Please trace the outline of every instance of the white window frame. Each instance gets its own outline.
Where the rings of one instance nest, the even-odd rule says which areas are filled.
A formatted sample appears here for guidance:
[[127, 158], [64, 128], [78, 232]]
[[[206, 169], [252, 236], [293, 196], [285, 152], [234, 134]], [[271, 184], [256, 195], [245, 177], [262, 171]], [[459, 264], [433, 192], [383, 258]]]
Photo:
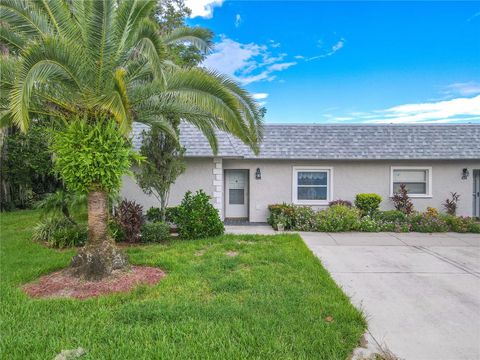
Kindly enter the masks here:
[[[330, 202], [333, 197], [333, 167], [302, 166], [294, 166], [292, 174], [292, 203], [299, 205], [326, 205]], [[312, 172], [317, 172], [321, 171], [323, 172], [327, 172], [327, 200], [298, 200], [298, 173], [303, 171]]]
[[391, 166], [390, 179], [390, 197], [394, 197], [393, 188], [393, 174], [395, 170], [416, 170], [427, 171], [427, 185], [426, 183], [427, 193], [425, 194], [407, 194], [412, 198], [432, 198], [432, 187], [433, 189], [432, 180], [432, 167], [416, 166]]

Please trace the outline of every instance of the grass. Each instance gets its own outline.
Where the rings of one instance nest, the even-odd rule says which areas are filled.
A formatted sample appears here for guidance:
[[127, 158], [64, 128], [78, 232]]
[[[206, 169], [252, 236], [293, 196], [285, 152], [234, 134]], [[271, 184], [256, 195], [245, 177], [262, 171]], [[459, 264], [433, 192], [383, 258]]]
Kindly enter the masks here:
[[[296, 235], [260, 236], [230, 236], [194, 241], [173, 241], [168, 244], [129, 248], [127, 252], [132, 263], [160, 267], [168, 273], [167, 277], [154, 287], [140, 287], [128, 294], [118, 294], [84, 301], [64, 299], [34, 300], [28, 298], [18, 287], [42, 275], [67, 266], [74, 250], [60, 251], [46, 248], [30, 241], [32, 227], [38, 219], [38, 211], [24, 211], [0, 214], [0, 280], [1, 358], [16, 359], [51, 359], [63, 349], [85, 348], [88, 354], [81, 359], [346, 359], [357, 344], [366, 327], [365, 319], [352, 305], [319, 262]], [[237, 252], [238, 256], [227, 256], [226, 252]]]

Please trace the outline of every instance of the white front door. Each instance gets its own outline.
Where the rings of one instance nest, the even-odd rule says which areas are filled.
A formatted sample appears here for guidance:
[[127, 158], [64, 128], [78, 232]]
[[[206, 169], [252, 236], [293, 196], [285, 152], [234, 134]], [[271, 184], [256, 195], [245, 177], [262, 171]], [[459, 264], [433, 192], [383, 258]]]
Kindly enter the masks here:
[[248, 218], [248, 170], [225, 170], [225, 185], [226, 189], [225, 194], [225, 201], [226, 205], [225, 210], [225, 218]]

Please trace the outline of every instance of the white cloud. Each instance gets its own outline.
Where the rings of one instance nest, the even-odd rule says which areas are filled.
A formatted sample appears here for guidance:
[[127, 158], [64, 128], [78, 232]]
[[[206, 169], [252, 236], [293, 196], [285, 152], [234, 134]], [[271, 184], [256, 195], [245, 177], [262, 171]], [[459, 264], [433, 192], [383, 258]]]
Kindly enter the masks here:
[[475, 81], [472, 81], [468, 82], [464, 82], [454, 83], [447, 86], [444, 91], [444, 94], [448, 96], [470, 96], [480, 94], [480, 83], [474, 82]]
[[274, 48], [278, 48], [282, 45], [278, 42], [273, 41], [275, 40], [269, 40], [270, 46], [270, 47]]
[[252, 97], [256, 100], [262, 100], [267, 98], [269, 94], [267, 93], [256, 93], [252, 94]]
[[242, 19], [240, 14], [236, 14], [235, 21], [235, 27], [237, 27], [238, 28], [242, 22]]
[[228, 75], [244, 85], [259, 81], [273, 81], [276, 77], [276, 73], [284, 70], [296, 64], [295, 62], [285, 62], [284, 59], [288, 55], [284, 53], [276, 54], [272, 54], [272, 49], [267, 45], [261, 45], [254, 43], [239, 43], [222, 35], [220, 42], [216, 44], [215, 51], [206, 58], [202, 65], [210, 69], [215, 70]]
[[296, 59], [300, 59], [299, 60], [306, 58], [305, 57], [301, 55], [297, 55], [293, 57]]
[[370, 113], [357, 113], [356, 119], [366, 123], [390, 123], [394, 124], [405, 123], [442, 123], [464, 121], [469, 121], [480, 122], [480, 95], [470, 98], [466, 97], [434, 102], [406, 104], [397, 106], [382, 110], [375, 111]]
[[200, 17], [207, 18], [212, 18], [214, 9], [214, 7], [218, 7], [222, 6], [224, 0], [185, 0], [185, 5], [192, 10], [190, 18]]
[[[317, 59], [329, 57], [333, 55], [338, 51], [344, 47], [345, 43], [345, 40], [346, 39], [342, 38], [339, 40], [332, 46], [331, 47], [328, 52], [315, 56], [307, 58], [306, 61], [316, 60]], [[317, 47], [322, 47], [323, 43], [320, 39], [317, 43]]]

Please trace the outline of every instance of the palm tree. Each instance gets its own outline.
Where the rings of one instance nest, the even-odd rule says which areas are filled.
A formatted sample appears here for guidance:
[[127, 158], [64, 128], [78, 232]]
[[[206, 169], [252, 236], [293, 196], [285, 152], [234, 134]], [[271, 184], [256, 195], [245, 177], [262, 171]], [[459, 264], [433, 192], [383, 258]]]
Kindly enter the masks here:
[[[197, 126], [206, 136], [216, 152], [215, 128], [234, 134], [257, 152], [262, 132], [261, 110], [249, 94], [228, 78], [200, 68], [180, 68], [165, 59], [166, 45], [188, 41], [206, 52], [210, 47], [210, 32], [196, 28], [182, 28], [160, 36], [157, 24], [150, 18], [156, 4], [154, 0], [128, 0], [124, 1], [106, 0], [0, 0], [0, 40], [12, 50], [10, 56], [3, 56], [0, 63], [2, 74], [0, 104], [0, 125], [13, 124], [23, 131], [27, 131], [31, 122], [47, 118], [59, 119], [64, 123], [85, 117], [91, 122], [107, 117], [115, 120], [121, 133], [126, 136], [130, 135], [132, 121], [137, 121], [156, 126], [175, 137], [175, 132], [168, 120], [173, 115]], [[116, 267], [122, 267], [125, 263], [107, 237], [107, 192], [93, 186], [88, 193], [88, 216], [89, 236], [87, 245], [71, 263], [82, 269], [78, 274], [91, 278], [106, 276]], [[102, 270], [94, 269], [91, 261], [87, 264], [87, 257], [101, 264]]]

